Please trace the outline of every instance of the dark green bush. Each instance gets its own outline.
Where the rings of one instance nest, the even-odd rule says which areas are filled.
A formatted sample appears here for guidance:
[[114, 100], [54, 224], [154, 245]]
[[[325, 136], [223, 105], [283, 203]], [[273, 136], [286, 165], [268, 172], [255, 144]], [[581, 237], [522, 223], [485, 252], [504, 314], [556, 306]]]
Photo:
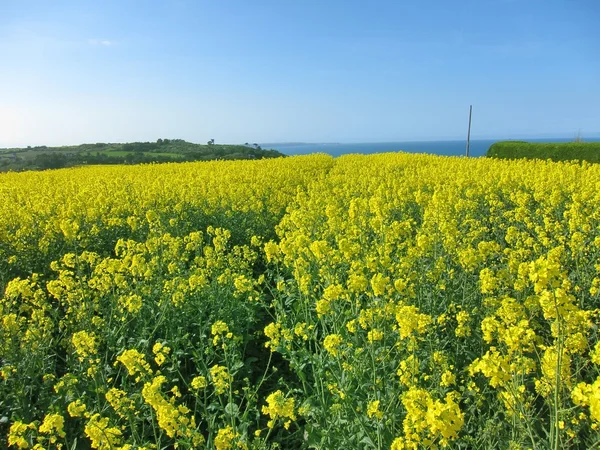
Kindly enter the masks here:
[[596, 163], [600, 162], [600, 142], [572, 142], [550, 143], [535, 143], [520, 141], [501, 141], [495, 143], [488, 149], [487, 156], [495, 158], [508, 159], [526, 158], [529, 159], [550, 159], [554, 161], [581, 160]]

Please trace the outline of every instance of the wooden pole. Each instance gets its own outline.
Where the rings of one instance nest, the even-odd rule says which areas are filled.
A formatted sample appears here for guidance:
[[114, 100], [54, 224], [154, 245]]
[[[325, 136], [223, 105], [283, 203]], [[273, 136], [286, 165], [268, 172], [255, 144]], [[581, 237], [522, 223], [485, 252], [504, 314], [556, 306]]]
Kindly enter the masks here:
[[466, 148], [466, 156], [469, 157], [470, 145], [470, 137], [471, 125], [472, 109], [472, 105], [470, 105], [469, 118], [468, 128], [468, 132]]

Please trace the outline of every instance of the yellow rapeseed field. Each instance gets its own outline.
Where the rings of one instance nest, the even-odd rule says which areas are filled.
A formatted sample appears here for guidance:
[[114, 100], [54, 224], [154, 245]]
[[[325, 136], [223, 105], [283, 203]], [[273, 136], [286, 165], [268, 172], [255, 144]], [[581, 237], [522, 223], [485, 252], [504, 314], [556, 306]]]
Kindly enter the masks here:
[[256, 161], [93, 167], [0, 176], [0, 448], [129, 450], [176, 448], [256, 449], [488, 449], [580, 449], [600, 447], [600, 165], [439, 157], [401, 153], [333, 158], [323, 155]]

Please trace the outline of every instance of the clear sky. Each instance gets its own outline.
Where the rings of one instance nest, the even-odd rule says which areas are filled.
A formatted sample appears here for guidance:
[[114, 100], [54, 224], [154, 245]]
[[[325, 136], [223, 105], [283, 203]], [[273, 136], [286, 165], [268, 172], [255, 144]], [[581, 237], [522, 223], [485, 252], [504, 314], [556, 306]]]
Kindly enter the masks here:
[[394, 0], [390, 1], [314, 0], [138, 0], [0, 0], [0, 146], [76, 144], [86, 142], [152, 141], [161, 138], [181, 138], [198, 143], [213, 138], [219, 143], [270, 142], [366, 142], [465, 138], [469, 103], [474, 105], [472, 138], [574, 136], [580, 128], [583, 137], [600, 131], [600, 0]]

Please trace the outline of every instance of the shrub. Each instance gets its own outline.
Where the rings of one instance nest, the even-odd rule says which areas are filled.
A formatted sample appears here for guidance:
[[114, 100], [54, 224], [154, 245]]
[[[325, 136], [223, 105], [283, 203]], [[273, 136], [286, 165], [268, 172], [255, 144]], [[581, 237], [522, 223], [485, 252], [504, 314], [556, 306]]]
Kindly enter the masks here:
[[533, 143], [521, 141], [501, 141], [493, 144], [488, 150], [487, 155], [489, 157], [505, 159], [516, 159], [520, 158], [535, 159], [550, 159], [554, 161], [562, 161], [575, 160], [586, 161], [596, 163], [600, 162], [600, 142], [586, 142], [540, 143]]

